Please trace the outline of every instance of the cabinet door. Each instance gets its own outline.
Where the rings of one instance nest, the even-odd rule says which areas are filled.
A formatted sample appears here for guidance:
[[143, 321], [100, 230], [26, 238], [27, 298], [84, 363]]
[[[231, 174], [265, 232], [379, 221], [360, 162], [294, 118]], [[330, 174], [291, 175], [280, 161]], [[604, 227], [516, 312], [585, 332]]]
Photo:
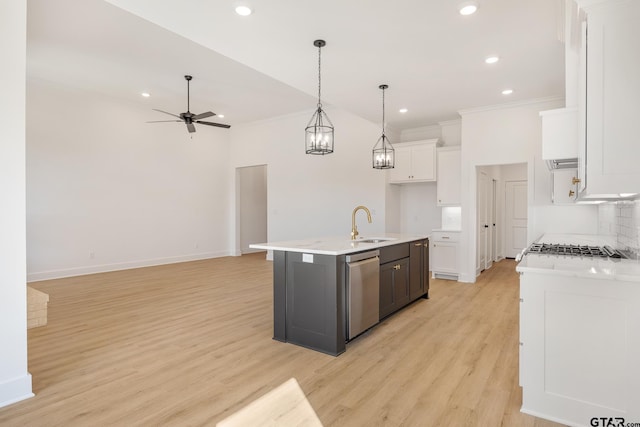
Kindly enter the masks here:
[[457, 243], [443, 242], [433, 242], [431, 247], [432, 251], [432, 266], [431, 266], [433, 273], [458, 274], [457, 257], [457, 251], [458, 245]]
[[394, 269], [395, 263], [393, 262], [380, 265], [380, 284], [379, 307], [379, 315], [380, 319], [390, 314], [394, 311], [394, 289], [393, 285], [394, 275]]
[[401, 308], [405, 305], [410, 302], [409, 269], [409, 258], [403, 258], [403, 259], [387, 263], [380, 266], [380, 286], [379, 315], [381, 319]]
[[413, 301], [423, 295], [423, 284], [421, 278], [423, 245], [422, 241], [410, 242], [410, 299]]
[[396, 310], [401, 308], [410, 302], [410, 285], [409, 262], [409, 258], [405, 258], [395, 262], [395, 266], [393, 277], [393, 281], [395, 304], [395, 308]]
[[577, 178], [577, 169], [561, 169], [559, 170], [555, 170], [552, 175], [553, 189], [552, 200], [554, 204], [575, 204], [577, 188], [576, 184], [574, 183]]
[[411, 147], [399, 147], [395, 149], [395, 164], [394, 168], [389, 170], [389, 182], [407, 182], [412, 179], [411, 168]]
[[428, 299], [429, 287], [429, 268], [430, 268], [429, 264], [430, 254], [429, 248], [430, 244], [428, 238], [422, 242], [422, 258], [421, 267], [422, 289], [424, 297]]
[[413, 147], [411, 155], [412, 165], [412, 179], [420, 181], [436, 181], [436, 148], [434, 144], [426, 144], [424, 145], [417, 145]]
[[437, 155], [437, 185], [436, 189], [437, 195], [437, 205], [442, 206], [461, 205], [461, 154], [460, 150], [438, 150]]
[[639, 193], [640, 172], [638, 166], [640, 155], [640, 147], [637, 136], [637, 120], [640, 115], [640, 103], [637, 98], [640, 93], [640, 52], [637, 45], [640, 38], [640, 1], [610, 1], [587, 10], [588, 23], [587, 54], [586, 111], [586, 192], [590, 195], [602, 194]]

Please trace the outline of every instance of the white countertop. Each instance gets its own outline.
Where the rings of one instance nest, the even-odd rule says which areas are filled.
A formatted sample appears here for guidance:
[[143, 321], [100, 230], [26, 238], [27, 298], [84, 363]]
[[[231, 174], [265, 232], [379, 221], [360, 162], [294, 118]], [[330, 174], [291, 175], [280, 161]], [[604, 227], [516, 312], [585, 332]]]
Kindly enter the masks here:
[[[636, 260], [582, 257], [555, 255], [526, 254], [516, 267], [516, 271], [523, 273], [529, 272], [560, 275], [577, 277], [640, 282], [640, 262]], [[580, 245], [591, 245], [596, 246], [609, 245], [615, 248], [615, 238], [611, 236], [567, 234], [545, 234], [535, 242], [542, 243], [571, 244]]]
[[[416, 240], [428, 238], [430, 234], [408, 234], [386, 233], [380, 233], [372, 236], [359, 236], [357, 240], [350, 240], [349, 236], [313, 238], [291, 241], [261, 243], [251, 244], [249, 248], [279, 251], [300, 252], [313, 254], [334, 255], [341, 255], [369, 250], [397, 244], [410, 242]], [[390, 239], [375, 243], [366, 243], [362, 240], [374, 239]]]

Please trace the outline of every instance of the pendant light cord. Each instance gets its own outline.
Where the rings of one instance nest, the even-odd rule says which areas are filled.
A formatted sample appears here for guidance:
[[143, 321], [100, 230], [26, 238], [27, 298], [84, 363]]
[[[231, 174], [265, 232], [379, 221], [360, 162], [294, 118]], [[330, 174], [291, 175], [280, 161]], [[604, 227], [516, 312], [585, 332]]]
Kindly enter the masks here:
[[320, 110], [322, 106], [321, 101], [321, 46], [318, 46], [318, 107]]
[[383, 138], [385, 135], [385, 90], [383, 87], [382, 92], [382, 132]]

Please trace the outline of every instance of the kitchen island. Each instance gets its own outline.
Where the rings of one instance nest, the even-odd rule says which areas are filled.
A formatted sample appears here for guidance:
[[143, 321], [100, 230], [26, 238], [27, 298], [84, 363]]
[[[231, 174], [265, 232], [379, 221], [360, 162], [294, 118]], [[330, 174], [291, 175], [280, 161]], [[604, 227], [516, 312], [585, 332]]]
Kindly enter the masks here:
[[348, 258], [373, 251], [378, 251], [379, 264], [377, 321], [400, 309], [419, 298], [428, 298], [429, 282], [429, 252], [428, 235], [386, 233], [370, 237], [363, 237], [353, 240], [343, 237], [331, 237], [270, 243], [252, 244], [251, 248], [273, 250], [274, 339], [302, 346], [336, 356], [345, 351], [347, 342], [356, 336], [350, 336], [348, 327], [350, 306], [347, 302], [348, 290]]

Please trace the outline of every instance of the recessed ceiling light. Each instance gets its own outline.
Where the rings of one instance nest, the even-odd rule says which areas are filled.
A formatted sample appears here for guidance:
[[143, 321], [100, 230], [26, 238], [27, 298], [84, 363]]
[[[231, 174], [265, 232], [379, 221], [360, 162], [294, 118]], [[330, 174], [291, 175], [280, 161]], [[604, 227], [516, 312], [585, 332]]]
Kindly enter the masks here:
[[501, 92], [504, 95], [509, 95], [513, 93], [513, 89], [506, 89]]
[[398, 111], [401, 113], [403, 113], [403, 114], [408, 112], [408, 109], [406, 108], [402, 108]]
[[141, 93], [141, 97], [142, 96], [146, 98], [150, 97], [150, 94], [146, 92], [142, 92], [144, 93]]
[[500, 58], [497, 56], [490, 56], [485, 59], [485, 63], [489, 64], [493, 64], [499, 61]]
[[470, 15], [476, 12], [478, 8], [478, 4], [474, 1], [468, 1], [470, 2], [465, 2], [459, 5], [459, 13], [462, 15]]
[[217, 117], [222, 118], [226, 117], [223, 115], [225, 114], [217, 114]]
[[238, 15], [243, 16], [248, 16], [252, 14], [252, 9], [249, 7], [245, 5], [240, 5], [235, 8], [235, 11]]

